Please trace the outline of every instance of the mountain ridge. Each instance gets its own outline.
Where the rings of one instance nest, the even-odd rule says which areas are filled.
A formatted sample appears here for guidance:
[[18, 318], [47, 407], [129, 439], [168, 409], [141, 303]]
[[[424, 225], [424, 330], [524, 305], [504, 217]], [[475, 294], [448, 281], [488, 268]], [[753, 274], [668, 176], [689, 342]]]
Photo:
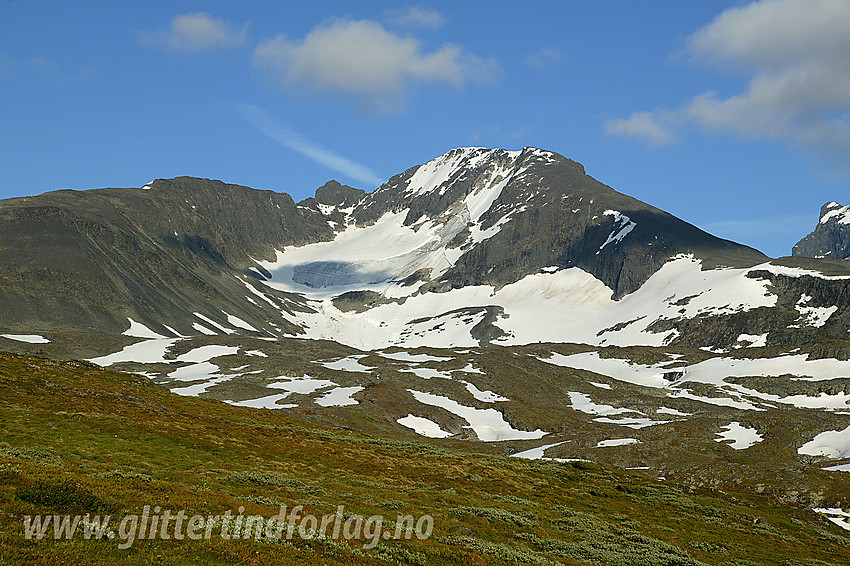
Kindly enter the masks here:
[[[95, 327], [112, 334], [129, 331], [126, 320], [138, 321], [157, 334], [171, 336], [214, 332], [247, 330], [228, 323], [234, 317], [265, 336], [341, 337], [324, 326], [362, 323], [374, 331], [387, 332], [367, 321], [389, 316], [394, 322], [386, 343], [408, 340], [431, 327], [469, 320], [463, 333], [476, 344], [496, 339], [522, 340], [510, 327], [524, 316], [510, 306], [523, 298], [541, 292], [570, 294], [569, 285], [589, 286], [603, 303], [614, 305], [638, 291], [676, 258], [691, 257], [697, 269], [687, 276], [699, 281], [699, 272], [723, 266], [749, 270], [770, 260], [758, 251], [713, 236], [657, 208], [620, 193], [587, 175], [581, 164], [550, 151], [531, 148], [515, 151], [481, 148], [459, 148], [394, 176], [371, 194], [331, 180], [298, 204], [287, 194], [190, 177], [158, 179], [139, 189], [105, 189], [54, 192], [0, 202], [0, 235], [7, 246], [0, 254], [0, 307], [14, 315], [5, 330], [84, 331]], [[676, 325], [688, 325], [671, 319], [674, 306], [668, 304], [643, 332], [673, 336]], [[606, 305], [613, 319], [597, 332], [618, 326], [616, 310]], [[591, 339], [582, 332], [577, 335], [551, 335], [549, 339]], [[570, 300], [585, 301], [580, 295], [547, 308], [565, 309]], [[407, 313], [402, 305], [421, 304], [421, 309]], [[347, 304], [348, 316], [331, 305]], [[471, 291], [477, 298], [451, 298]]]

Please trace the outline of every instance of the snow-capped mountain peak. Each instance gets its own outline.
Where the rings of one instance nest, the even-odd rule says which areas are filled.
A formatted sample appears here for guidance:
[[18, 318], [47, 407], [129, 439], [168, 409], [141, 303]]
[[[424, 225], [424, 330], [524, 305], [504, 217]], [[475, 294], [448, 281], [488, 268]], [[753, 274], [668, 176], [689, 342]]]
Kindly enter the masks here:
[[793, 248], [792, 255], [821, 258], [844, 259], [850, 259], [850, 206], [843, 206], [836, 202], [830, 202], [823, 205], [820, 212], [819, 221], [813, 232], [798, 242]]

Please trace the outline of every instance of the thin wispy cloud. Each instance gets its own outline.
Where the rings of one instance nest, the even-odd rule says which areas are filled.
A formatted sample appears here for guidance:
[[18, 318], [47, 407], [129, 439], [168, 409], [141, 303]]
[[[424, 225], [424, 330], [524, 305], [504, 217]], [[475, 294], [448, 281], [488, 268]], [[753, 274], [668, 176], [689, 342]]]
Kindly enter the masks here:
[[237, 47], [244, 44], [248, 38], [248, 24], [237, 27], [227, 21], [203, 12], [176, 15], [171, 21], [168, 30], [162, 31], [142, 32], [139, 37], [139, 41], [144, 45], [176, 52], [196, 53], [218, 49]]
[[262, 133], [285, 147], [301, 154], [321, 165], [348, 177], [372, 187], [376, 187], [383, 183], [383, 179], [366, 166], [356, 163], [325, 148], [304, 136], [286, 127], [266, 110], [252, 105], [238, 105], [236, 107], [240, 114]]
[[443, 15], [438, 11], [417, 6], [404, 9], [394, 9], [387, 12], [388, 22], [400, 27], [414, 27], [436, 29], [442, 26], [445, 20]]
[[415, 86], [438, 85], [460, 88], [470, 83], [487, 84], [497, 80], [500, 69], [495, 60], [480, 58], [467, 52], [457, 44], [447, 43], [432, 51], [426, 50], [420, 41], [411, 35], [400, 35], [388, 30], [379, 22], [368, 20], [339, 19], [316, 27], [301, 39], [292, 39], [282, 34], [260, 43], [253, 53], [253, 66], [263, 72], [284, 91], [339, 94], [356, 99], [364, 110], [380, 113], [396, 112], [404, 108], [409, 91]]
[[560, 63], [565, 59], [566, 55], [559, 49], [552, 47], [544, 47], [523, 58], [523, 64], [537, 70], [544, 70], [549, 67]]
[[636, 112], [627, 118], [608, 121], [605, 129], [609, 134], [636, 137], [654, 145], [663, 145], [675, 140], [675, 132], [689, 127], [698, 131], [737, 135], [744, 139], [762, 139], [786, 142], [806, 149], [833, 164], [850, 169], [850, 29], [850, 3], [846, 0], [762, 0], [726, 10], [688, 39], [686, 53], [692, 61], [727, 73], [744, 74], [749, 78], [747, 87], [736, 95], [722, 96], [712, 91], [700, 93], [678, 108]]
[[[677, 140], [671, 124], [672, 120], [660, 111], [654, 113], [646, 112], [635, 112], [628, 118], [607, 121], [604, 126], [607, 134], [636, 139], [643, 141], [654, 147], [658, 147], [671, 144]], [[660, 119], [663, 115], [666, 119]]]

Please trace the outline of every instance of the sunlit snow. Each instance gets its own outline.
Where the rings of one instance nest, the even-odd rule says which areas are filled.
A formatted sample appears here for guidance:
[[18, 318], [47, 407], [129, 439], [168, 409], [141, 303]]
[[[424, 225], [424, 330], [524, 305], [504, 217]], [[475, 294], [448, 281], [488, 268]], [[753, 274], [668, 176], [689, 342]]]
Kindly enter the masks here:
[[733, 421], [728, 425], [724, 426], [722, 431], [717, 433], [717, 437], [714, 441], [726, 443], [732, 448], [736, 450], [741, 450], [746, 449], [763, 440], [763, 436], [754, 428], [742, 426], [739, 422]]

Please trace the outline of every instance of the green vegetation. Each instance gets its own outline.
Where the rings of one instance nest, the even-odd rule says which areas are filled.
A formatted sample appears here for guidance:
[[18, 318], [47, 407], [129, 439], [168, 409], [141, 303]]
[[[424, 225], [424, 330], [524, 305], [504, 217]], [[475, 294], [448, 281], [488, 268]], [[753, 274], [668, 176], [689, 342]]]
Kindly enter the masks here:
[[[532, 461], [362, 435], [307, 423], [280, 412], [245, 409], [209, 400], [175, 396], [140, 377], [77, 364], [0, 353], [0, 565], [112, 564], [221, 565], [229, 564], [382, 565], [528, 564], [671, 565], [722, 564], [850, 564], [850, 539], [839, 529], [804, 509], [779, 506], [764, 496], [699, 489], [588, 463]], [[23, 516], [43, 514], [110, 514], [116, 519], [141, 512], [147, 506], [215, 517], [243, 507], [245, 516], [272, 517], [283, 506], [303, 506], [303, 514], [331, 515], [344, 505], [343, 520], [384, 515], [384, 529], [403, 528], [403, 516], [433, 516], [433, 533], [427, 540], [381, 540], [372, 548], [361, 541], [313, 537], [279, 541], [213, 537], [209, 540], [140, 540], [123, 551], [116, 540], [24, 539]], [[248, 526], [231, 527], [229, 533], [251, 533]]]

